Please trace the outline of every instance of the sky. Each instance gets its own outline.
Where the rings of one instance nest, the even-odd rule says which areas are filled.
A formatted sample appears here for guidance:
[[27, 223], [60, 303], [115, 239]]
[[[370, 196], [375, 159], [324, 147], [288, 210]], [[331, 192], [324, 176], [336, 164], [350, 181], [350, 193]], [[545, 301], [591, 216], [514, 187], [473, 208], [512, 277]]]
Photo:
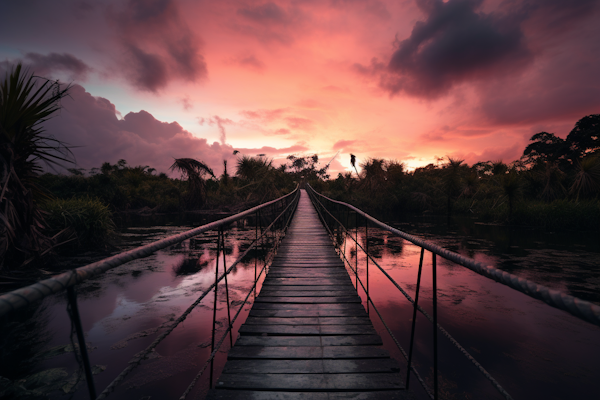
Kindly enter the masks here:
[[46, 123], [46, 133], [72, 146], [78, 167], [88, 169], [124, 158], [131, 165], [148, 165], [166, 173], [174, 158], [188, 157], [202, 160], [220, 174], [224, 159], [234, 166], [236, 157], [263, 154], [280, 164], [289, 155], [319, 155], [322, 165], [329, 163], [332, 176], [350, 169], [350, 154], [355, 154], [359, 163], [371, 157], [403, 161], [410, 170], [448, 156], [474, 162], [518, 159], [534, 133], [546, 131], [565, 138], [579, 118], [600, 112], [600, 0], [299, 0], [293, 1], [107, 0], [87, 1], [0, 0], [0, 77], [19, 61], [37, 75], [71, 84], [70, 97], [63, 99], [60, 114]]

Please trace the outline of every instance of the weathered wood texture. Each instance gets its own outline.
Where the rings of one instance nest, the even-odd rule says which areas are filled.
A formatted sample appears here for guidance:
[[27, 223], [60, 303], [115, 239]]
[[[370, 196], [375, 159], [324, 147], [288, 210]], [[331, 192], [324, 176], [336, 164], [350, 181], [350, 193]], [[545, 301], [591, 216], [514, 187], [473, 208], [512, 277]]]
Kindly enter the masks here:
[[398, 363], [381, 347], [382, 342], [365, 311], [340, 258], [336, 253], [330, 239], [306, 193], [302, 191], [298, 208], [245, 324], [239, 329], [240, 337], [229, 353], [228, 360], [215, 388], [209, 391], [208, 399], [242, 399], [283, 400], [307, 399], [332, 400], [407, 399], [412, 397], [404, 389]]

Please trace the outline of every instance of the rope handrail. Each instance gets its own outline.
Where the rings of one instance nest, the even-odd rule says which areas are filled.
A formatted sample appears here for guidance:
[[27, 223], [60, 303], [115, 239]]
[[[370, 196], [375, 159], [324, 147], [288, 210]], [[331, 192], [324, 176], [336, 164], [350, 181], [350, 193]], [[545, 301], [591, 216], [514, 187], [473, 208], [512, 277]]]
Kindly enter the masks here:
[[311, 192], [333, 203], [344, 206], [361, 215], [375, 225], [433, 253], [437, 254], [443, 258], [470, 269], [478, 274], [503, 284], [531, 297], [542, 301], [551, 306], [566, 311], [572, 315], [600, 327], [600, 306], [545, 286], [498, 269], [492, 266], [488, 266], [469, 258], [443, 248], [430, 242], [394, 228], [378, 220], [361, 210], [347, 203], [331, 199], [317, 192], [307, 184]]
[[0, 295], [0, 317], [40, 300], [50, 295], [61, 291], [109, 270], [133, 260], [146, 257], [157, 251], [191, 238], [205, 232], [217, 229], [249, 216], [257, 211], [267, 207], [295, 194], [299, 190], [298, 185], [295, 190], [277, 199], [264, 203], [232, 216], [180, 233], [134, 249], [123, 252], [96, 262], [52, 277], [22, 288]]
[[[408, 360], [408, 355], [397, 339], [372, 300], [370, 296], [367, 296], [367, 300], [376, 312], [385, 328], [404, 358]], [[430, 398], [434, 400], [434, 396], [429, 388], [417, 370], [414, 365], [410, 365], [410, 369], [415, 375], [419, 381], [422, 387]], [[353, 268], [345, 253], [339, 252], [343, 256], [343, 261], [348, 264], [348, 266], [352, 272], [356, 274], [358, 284], [359, 282], [364, 292], [368, 294], [368, 290], [365, 287], [362, 281], [358, 276], [357, 270]], [[331, 215], [331, 213], [316, 199], [323, 208], [338, 224], [338, 225], [344, 229], [345, 238], [349, 237], [358, 244], [368, 257], [370, 256], [350, 234], [349, 236], [349, 231], [345, 228], [341, 222]], [[328, 225], [324, 224], [331, 238], [334, 237], [333, 233]], [[320, 218], [324, 222], [324, 218], [319, 208], [320, 207], [315, 207]], [[339, 251], [338, 246], [336, 242], [336, 251]], [[404, 293], [405, 293], [397, 284], [396, 286]]]
[[[252, 241], [248, 247], [232, 264], [232, 265], [201, 294], [196, 301], [189, 306], [179, 318], [164, 331], [145, 349], [137, 354], [128, 362], [128, 366], [109, 384], [96, 399], [105, 399], [127, 375], [143, 361], [153, 349], [157, 347], [159, 343], [171, 333], [180, 323], [184, 321], [187, 317], [200, 302], [236, 267], [257, 244], [259, 239], [261, 239], [266, 235], [279, 219], [283, 215], [287, 212], [290, 207], [294, 204], [293, 200], [264, 230], [258, 238]], [[215, 351], [216, 352], [222, 343], [224, 337], [219, 343]], [[229, 325], [227, 332], [231, 331], [231, 325]], [[235, 321], [237, 317], [237, 313], [233, 320]], [[246, 301], [239, 307], [242, 308]], [[269, 263], [265, 263], [264, 269]]]
[[[318, 203], [338, 224], [344, 230], [346, 237], [350, 237], [356, 244], [357, 248], [360, 248], [365, 254], [400, 292], [404, 295], [407, 300], [432, 323], [434, 323], [439, 331], [482, 373], [491, 383], [499, 393], [509, 400], [513, 398], [486, 369], [446, 330], [438, 323], [435, 323], [434, 319], [419, 305], [415, 301], [376, 261], [349, 232], [343, 224], [332, 215], [318, 199], [315, 199]], [[368, 300], [375, 310], [383, 324], [405, 358], [408, 360], [408, 356], [397, 340], [388, 326], [369, 295]], [[416, 370], [413, 365], [410, 365], [411, 369], [415, 374], [419, 380], [422, 386], [431, 398], [435, 398], [425, 383]], [[356, 273], [357, 279], [364, 291], [368, 292], [358, 275], [358, 271], [354, 270], [344, 253], [343, 257], [352, 271]], [[328, 226], [328, 231], [332, 234]]]

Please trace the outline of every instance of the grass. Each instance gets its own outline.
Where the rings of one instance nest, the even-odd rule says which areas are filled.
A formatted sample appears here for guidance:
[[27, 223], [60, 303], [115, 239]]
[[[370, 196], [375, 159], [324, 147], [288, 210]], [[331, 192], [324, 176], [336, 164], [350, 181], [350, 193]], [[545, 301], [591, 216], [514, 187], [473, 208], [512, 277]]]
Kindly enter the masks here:
[[48, 201], [43, 204], [43, 208], [48, 214], [46, 218], [47, 223], [53, 230], [55, 234], [63, 230], [74, 239], [78, 245], [86, 247], [94, 245], [104, 245], [115, 235], [115, 225], [112, 219], [112, 214], [108, 207], [99, 200], [95, 198], [72, 198], [70, 199], [53, 199]]

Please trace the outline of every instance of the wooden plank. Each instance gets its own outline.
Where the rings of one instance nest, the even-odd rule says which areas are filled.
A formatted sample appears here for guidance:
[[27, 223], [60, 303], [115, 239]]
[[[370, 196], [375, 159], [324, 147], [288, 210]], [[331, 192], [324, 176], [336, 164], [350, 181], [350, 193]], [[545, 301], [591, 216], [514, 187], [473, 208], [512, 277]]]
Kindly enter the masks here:
[[258, 296], [254, 303], [275, 303], [279, 304], [284, 303], [307, 303], [305, 304], [318, 303], [322, 304], [325, 303], [333, 303], [337, 304], [342, 303], [361, 303], [361, 300], [359, 296], [355, 294], [354, 296], [346, 296], [324, 297], [264, 297]]
[[273, 374], [319, 374], [352, 373], [401, 372], [399, 365], [394, 359], [366, 359], [344, 360], [333, 360], [312, 359], [308, 360], [230, 360], [224, 368], [223, 373], [250, 373]]
[[290, 304], [255, 303], [252, 308], [252, 310], [296, 310], [300, 311], [304, 310], [311, 309], [322, 311], [333, 311], [350, 310], [354, 312], [365, 312], [363, 306], [359, 304], [350, 303], [334, 304], [314, 304], [308, 305]]
[[[359, 314], [352, 310], [323, 310], [315, 309], [297, 310], [275, 309], [268, 310], [260, 309], [256, 309], [252, 308], [249, 315], [255, 317], [266, 317], [289, 318], [318, 317], [353, 317], [359, 315], [367, 314], [362, 309]], [[259, 303], [262, 305], [272, 305], [272, 303]], [[300, 304], [307, 306], [312, 306], [312, 304]], [[352, 304], [361, 305], [357, 303], [345, 303], [348, 304]], [[291, 306], [295, 304], [287, 304]], [[278, 305], [282, 307], [285, 305]]]
[[208, 399], [297, 400], [303, 399], [330, 400], [353, 399], [357, 400], [392, 399], [406, 399], [397, 364], [382, 347], [382, 341], [373, 326], [352, 283], [351, 278], [304, 191], [286, 236], [275, 257], [247, 319], [239, 330], [240, 336], [228, 355], [228, 360], [214, 390], [209, 391]]
[[383, 344], [379, 335], [354, 335], [332, 336], [255, 336], [243, 335], [236, 341], [235, 346], [259, 346], [282, 347], [327, 346], [380, 346]]
[[372, 321], [367, 317], [298, 317], [294, 318], [270, 317], [249, 317], [244, 324], [253, 325], [370, 325]]
[[312, 291], [343, 291], [348, 290], [352, 291], [356, 294], [356, 290], [352, 287], [350, 288], [346, 286], [340, 287], [334, 287], [323, 285], [301, 286], [288, 285], [284, 288], [286, 289], [274, 287], [273, 286], [262, 288], [261, 293], [265, 290], [285, 290], [286, 292], [298, 290], [303, 291], [307, 290]]
[[270, 391], [235, 390], [219, 389], [213, 389], [208, 392], [207, 400], [308, 400], [371, 400], [405, 400], [413, 398], [404, 390], [396, 390], [368, 392], [292, 392]]
[[253, 325], [245, 324], [240, 327], [239, 332], [242, 335], [282, 335], [286, 336], [291, 335], [359, 335], [363, 334], [368, 335], [376, 334], [375, 329], [370, 325], [288, 325]]
[[349, 289], [335, 290], [317, 290], [319, 291], [303, 290], [305, 291], [299, 290], [290, 291], [284, 290], [264, 289], [259, 293], [263, 297], [326, 297], [330, 297], [349, 296], [356, 295], [356, 291]]
[[271, 278], [267, 275], [263, 285], [277, 285], [282, 286], [291, 285], [295, 286], [304, 285], [323, 285], [338, 286], [349, 284], [351, 284], [350, 277], [347, 275], [343, 277], [314, 279], [308, 278]]
[[396, 390], [404, 388], [398, 373], [371, 373], [369, 374], [222, 374], [219, 380], [217, 388], [255, 389], [274, 390], [356, 390], [362, 391], [367, 390]]
[[280, 278], [298, 278], [305, 279], [310, 278], [314, 279], [345, 278], [349, 275], [345, 271], [341, 270], [336, 271], [325, 271], [321, 272], [307, 271], [273, 271], [269, 273], [269, 279]]
[[383, 349], [373, 346], [319, 346], [291, 347], [267, 346], [263, 347], [259, 346], [234, 346], [230, 351], [227, 359], [329, 359], [384, 358], [389, 358], [389, 352]]

